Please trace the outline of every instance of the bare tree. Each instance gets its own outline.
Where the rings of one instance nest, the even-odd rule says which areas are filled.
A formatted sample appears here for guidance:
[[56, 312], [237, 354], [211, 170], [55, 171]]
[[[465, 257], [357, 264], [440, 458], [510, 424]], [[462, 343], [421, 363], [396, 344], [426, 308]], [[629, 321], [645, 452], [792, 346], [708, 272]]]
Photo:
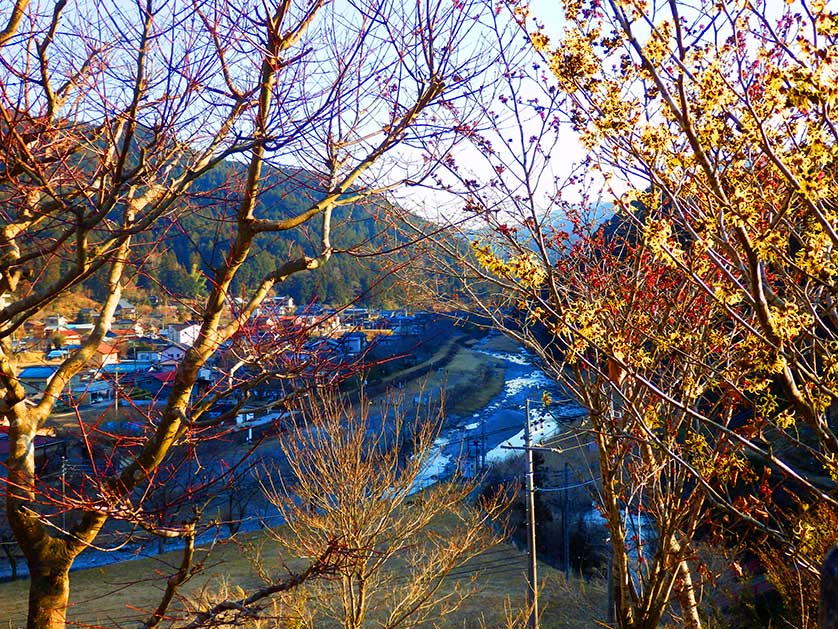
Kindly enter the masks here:
[[[142, 514], [138, 502], [173, 449], [204, 439], [217, 419], [209, 416], [210, 405], [195, 401], [202, 368], [244, 325], [271, 290], [294, 273], [320, 268], [333, 254], [332, 217], [336, 207], [360, 201], [379, 190], [424, 177], [434, 162], [411, 164], [397, 157], [397, 148], [443, 132], [460, 95], [480, 86], [472, 80], [490, 60], [476, 52], [470, 30], [478, 28], [480, 6], [466, 2], [441, 5], [392, 2], [311, 2], [239, 3], [216, 0], [34, 4], [17, 0], [0, 30], [0, 132], [3, 155], [0, 184], [4, 225], [0, 239], [0, 381], [3, 387], [2, 416], [10, 425], [5, 509], [30, 571], [29, 627], [63, 627], [69, 592], [68, 569], [110, 519], [134, 521]], [[200, 332], [175, 371], [166, 396], [146, 420], [144, 433], [114, 466], [92, 464], [85, 491], [67, 492], [64, 505], [80, 515], [66, 531], [50, 515], [58, 501], [35, 472], [32, 444], [36, 434], [48, 424], [56, 403], [93, 357], [111, 327], [124, 286], [147, 275], [164, 244], [159, 234], [183, 228], [187, 215], [214, 222], [226, 245], [222, 261], [205, 276], [205, 296], [195, 293], [180, 302], [199, 320]], [[11, 337], [56, 301], [96, 278], [103, 294], [94, 325], [36, 396], [21, 384]], [[273, 235], [299, 228], [318, 220], [316, 246], [282, 259], [248, 290], [241, 304], [229, 292], [248, 257]], [[265, 218], [259, 203], [266, 185], [282, 176], [311, 199], [303, 211], [281, 219]], [[215, 192], [190, 195], [196, 180], [221, 172]], [[82, 414], [78, 415], [83, 440], [91, 433]], [[299, 178], [300, 168], [310, 171], [305, 188]], [[216, 398], [231, 393], [218, 387]]]
[[[273, 534], [291, 558], [310, 559], [322, 556], [330, 550], [331, 578], [312, 584], [306, 596], [310, 610], [345, 628], [361, 628], [373, 620], [385, 627], [414, 626], [443, 616], [456, 608], [472, 591], [463, 577], [445, 583], [449, 574], [503, 539], [503, 525], [498, 519], [509, 503], [510, 496], [501, 490], [493, 497], [468, 506], [468, 499], [478, 482], [457, 477], [425, 488], [428, 469], [434, 465], [435, 441], [443, 417], [425, 418], [419, 409], [413, 417], [405, 418], [398, 404], [374, 408], [364, 399], [357, 410], [338, 400], [329, 398], [307, 403], [302, 411], [307, 419], [281, 441], [289, 469], [265, 476], [266, 493], [287, 525]], [[405, 458], [400, 449], [402, 430], [410, 433], [413, 445], [410, 458]]]

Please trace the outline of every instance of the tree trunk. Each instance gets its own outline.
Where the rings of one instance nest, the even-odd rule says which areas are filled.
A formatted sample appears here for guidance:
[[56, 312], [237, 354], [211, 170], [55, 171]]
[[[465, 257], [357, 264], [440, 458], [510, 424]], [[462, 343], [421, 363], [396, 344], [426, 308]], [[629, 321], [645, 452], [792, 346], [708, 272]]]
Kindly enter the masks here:
[[34, 565], [30, 562], [30, 582], [27, 629], [64, 629], [66, 625], [66, 611], [69, 598], [69, 563], [59, 562], [63, 565]]
[[681, 561], [678, 568], [679, 570], [680, 582], [677, 593], [680, 605], [682, 609], [683, 619], [685, 629], [701, 629], [702, 625], [700, 619], [697, 600], [689, 566], [686, 561]]

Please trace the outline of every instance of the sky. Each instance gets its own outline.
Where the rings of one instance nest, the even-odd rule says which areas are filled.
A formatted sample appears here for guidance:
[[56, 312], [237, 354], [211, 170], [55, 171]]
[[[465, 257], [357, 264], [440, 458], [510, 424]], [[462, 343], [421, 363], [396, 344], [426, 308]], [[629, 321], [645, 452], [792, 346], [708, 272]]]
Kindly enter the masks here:
[[[394, 192], [394, 196], [401, 205], [432, 220], [441, 220], [451, 217], [452, 212], [458, 212], [462, 206], [462, 201], [431, 189], [420, 187], [407, 187]], [[559, 141], [555, 149], [551, 151], [549, 167], [553, 176], [563, 181], [586, 156], [586, 151], [579, 141], [578, 136], [568, 125], [563, 125], [559, 132]], [[531, 16], [535, 16], [544, 27], [551, 39], [556, 40], [561, 36], [564, 22], [561, 10], [561, 3], [556, 0], [534, 0], [529, 3]], [[469, 146], [460, 146], [455, 153], [456, 158], [463, 170], [471, 168], [477, 179], [486, 179], [492, 175], [492, 168], [486, 164], [482, 156]], [[564, 198], [573, 202], [579, 201], [582, 197], [580, 191], [573, 189], [568, 189], [563, 192]], [[517, 128], [511, 128], [507, 131], [509, 136], [517, 136]], [[541, 192], [553, 191], [552, 177], [545, 178], [552, 187]], [[518, 44], [522, 42], [525, 34], [521, 33], [516, 36]], [[594, 188], [598, 189], [603, 184], [598, 178]], [[607, 197], [599, 200], [610, 201], [612, 196]], [[539, 61], [534, 55], [533, 62]]]

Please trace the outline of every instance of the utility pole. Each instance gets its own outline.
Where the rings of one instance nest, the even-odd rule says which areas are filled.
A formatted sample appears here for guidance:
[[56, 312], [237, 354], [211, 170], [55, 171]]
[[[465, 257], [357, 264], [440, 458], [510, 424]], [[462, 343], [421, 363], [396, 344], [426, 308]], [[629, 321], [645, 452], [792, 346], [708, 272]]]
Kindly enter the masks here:
[[486, 467], [486, 417], [485, 413], [481, 413], [481, 462], [480, 466], [482, 472]]
[[564, 468], [564, 491], [562, 511], [563, 548], [563, 557], [565, 578], [569, 580], [570, 566], [569, 550], [570, 546], [569, 541], [569, 519], [568, 515], [569, 511], [569, 462], [566, 461]]
[[528, 604], [530, 612], [528, 627], [532, 629], [538, 629], [539, 623], [537, 585], [537, 560], [535, 531], [534, 486], [534, 475], [532, 451], [532, 441], [530, 419], [530, 400], [526, 399], [525, 435], [526, 459], [527, 470], [526, 475], [526, 506], [528, 526], [527, 537], [527, 543], [529, 558], [528, 591]]
[[477, 477], [480, 473], [481, 469], [480, 462], [480, 443], [478, 439], [473, 439], [474, 451], [474, 476]]

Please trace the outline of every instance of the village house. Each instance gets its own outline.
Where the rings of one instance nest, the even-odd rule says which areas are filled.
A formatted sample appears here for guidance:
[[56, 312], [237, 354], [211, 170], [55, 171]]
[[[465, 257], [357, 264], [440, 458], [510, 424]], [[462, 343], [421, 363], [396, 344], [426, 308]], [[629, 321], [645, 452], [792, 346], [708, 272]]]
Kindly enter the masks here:
[[111, 327], [111, 332], [121, 336], [141, 336], [145, 333], [145, 329], [142, 323], [138, 321], [120, 319], [114, 321]]
[[336, 335], [341, 326], [341, 320], [339, 315], [333, 312], [326, 312], [318, 315], [310, 314], [301, 315], [297, 317], [298, 321], [302, 324], [309, 337], [328, 337]]
[[191, 347], [197, 339], [200, 329], [199, 323], [178, 323], [168, 325], [165, 332], [165, 336], [173, 343], [187, 347]]
[[135, 360], [138, 362], [159, 363], [161, 359], [161, 353], [156, 350], [151, 349], [147, 350], [137, 350]]
[[68, 321], [66, 317], [57, 313], [56, 315], [51, 315], [46, 317], [44, 321], [44, 325], [46, 330], [54, 330], [67, 327]]
[[149, 393], [154, 399], [165, 400], [170, 395], [176, 374], [175, 368], [163, 371], [155, 372], [148, 372], [141, 374], [137, 374], [134, 384]]
[[340, 337], [339, 341], [344, 352], [350, 356], [359, 354], [365, 349], [368, 343], [367, 340], [367, 335], [362, 331], [351, 331], [345, 333]]
[[355, 307], [351, 308], [346, 308], [341, 311], [341, 318], [346, 326], [363, 327], [367, 325], [370, 319], [370, 314], [368, 308]]
[[116, 347], [122, 356], [128, 356], [132, 354], [131, 349], [132, 345], [137, 343], [142, 336], [143, 327], [140, 324], [132, 325], [128, 327], [113, 327], [108, 332], [106, 336], [106, 342]]
[[44, 336], [44, 350], [48, 351], [53, 348], [74, 348], [79, 346], [82, 341], [82, 336], [78, 331], [67, 328], [57, 328], [45, 327]]
[[99, 368], [109, 364], [114, 364], [119, 362], [119, 352], [116, 346], [110, 344], [102, 341], [97, 348], [89, 364], [94, 367]]
[[[131, 379], [132, 384], [144, 390], [156, 400], [165, 400], [171, 393], [175, 378], [177, 373], [177, 369], [166, 369], [159, 371], [153, 371], [137, 372]], [[213, 384], [217, 375], [207, 368], [203, 368], [199, 370], [195, 385], [196, 390], [200, 390], [205, 389]]]
[[24, 332], [27, 336], [36, 339], [43, 339], [45, 332], [45, 326], [43, 322], [35, 320], [28, 320], [23, 323]]
[[[293, 315], [296, 311], [296, 305], [293, 298], [289, 296], [275, 296], [271, 297], [266, 297], [257, 309], [253, 313], [253, 317], [266, 316], [286, 316]], [[235, 302], [240, 307], [245, 305], [245, 300], [236, 297]]]
[[178, 343], [169, 343], [160, 353], [160, 364], [168, 364], [176, 366], [182, 361], [188, 349], [188, 347]]
[[73, 330], [82, 335], [88, 334], [93, 331], [94, 327], [94, 323], [68, 323], [66, 327], [69, 329]]
[[86, 323], [92, 323], [98, 316], [98, 310], [94, 308], [80, 308], [77, 313], [75, 324]]
[[119, 300], [116, 308], [115, 313], [118, 317], [133, 318], [136, 314], [136, 309], [134, 305], [124, 298]]
[[52, 365], [34, 365], [22, 369], [18, 375], [18, 380], [21, 384], [28, 395], [37, 398], [42, 396], [44, 389], [51, 380], [58, 368]]
[[[60, 396], [63, 402], [69, 405], [81, 405], [112, 397], [112, 387], [110, 382], [102, 378], [98, 370], [92, 369], [78, 374], [71, 379], [69, 385], [62, 391]], [[44, 390], [52, 379], [58, 368], [52, 365], [35, 365], [24, 368], [20, 373], [18, 379], [28, 394], [35, 399], [43, 395]]]
[[102, 372], [98, 369], [90, 369], [75, 376], [71, 380], [68, 387], [61, 395], [62, 401], [69, 406], [84, 405], [113, 398], [113, 386], [111, 381], [103, 376]]

